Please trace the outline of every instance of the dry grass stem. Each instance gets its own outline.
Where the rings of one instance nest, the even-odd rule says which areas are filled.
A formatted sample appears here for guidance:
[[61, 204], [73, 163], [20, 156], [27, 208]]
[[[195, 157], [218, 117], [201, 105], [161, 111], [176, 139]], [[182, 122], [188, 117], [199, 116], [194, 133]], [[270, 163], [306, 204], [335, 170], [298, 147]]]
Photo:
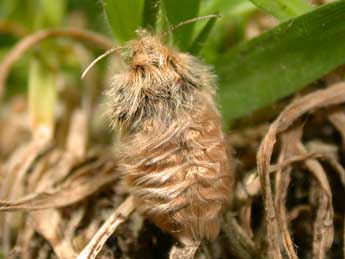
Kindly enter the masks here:
[[67, 178], [67, 180], [60, 184], [58, 187], [45, 189], [38, 192], [31, 193], [17, 200], [8, 201], [0, 200], [0, 211], [25, 210], [25, 211], [38, 210], [52, 208], [58, 208], [68, 206], [78, 202], [93, 194], [101, 188], [110, 183], [113, 182], [119, 178], [119, 174], [116, 173], [116, 167], [113, 161], [104, 161], [100, 160], [83, 166], [74, 173], [73, 171], [69, 174], [75, 174]]
[[125, 221], [135, 208], [134, 207], [133, 198], [134, 197], [130, 196], [120, 205], [106, 221], [93, 237], [91, 240], [78, 256], [77, 259], [94, 259], [99, 253], [107, 240], [115, 231], [120, 224]]
[[252, 240], [245, 232], [238, 223], [234, 216], [229, 213], [226, 218], [226, 223], [223, 229], [228, 238], [229, 244], [228, 248], [231, 252], [237, 258], [241, 259], [245, 259], [264, 258], [258, 254], [260, 253], [255, 246], [254, 242]]
[[[277, 209], [278, 220], [281, 233], [282, 233], [283, 241], [286, 253], [288, 254], [289, 258], [296, 259], [298, 258], [295, 249], [291, 236], [288, 229], [288, 219], [286, 208], [286, 202], [288, 194], [288, 189], [291, 179], [290, 175], [292, 170], [291, 166], [282, 169], [278, 169], [275, 178], [275, 195], [276, 193], [275, 205]], [[302, 137], [303, 129], [300, 125], [299, 127], [295, 127], [287, 131], [281, 138], [282, 145], [280, 151], [278, 161], [282, 161], [287, 158], [296, 155], [296, 151], [295, 142], [299, 140]]]
[[[271, 125], [267, 133], [260, 146], [257, 156], [258, 171], [262, 185], [263, 197], [265, 206], [267, 230], [268, 250], [268, 256], [271, 258], [282, 258], [281, 249], [282, 236], [280, 232], [276, 205], [274, 205], [270, 179], [269, 174], [270, 163], [273, 151], [276, 141], [276, 136], [287, 129], [299, 118], [304, 114], [308, 112], [312, 112], [318, 109], [338, 104], [345, 102], [345, 83], [338, 83], [326, 89], [316, 91], [294, 101], [288, 106], [284, 110], [276, 120]], [[318, 178], [321, 185], [328, 197], [331, 197], [331, 195], [327, 179], [324, 179], [324, 174], [320, 174], [320, 170], [313, 169], [314, 175]], [[326, 242], [325, 248], [329, 247], [329, 242]], [[324, 217], [325, 220], [330, 215]]]
[[178, 244], [173, 245], [170, 251], [169, 255], [169, 259], [193, 259], [196, 252], [199, 247], [200, 242], [197, 242], [197, 243], [189, 245], [185, 245], [185, 246]]
[[[18, 151], [13, 154], [5, 168], [4, 178], [1, 183], [1, 189], [0, 198], [2, 199], [6, 198], [10, 199], [14, 199], [21, 196], [25, 191], [23, 186], [26, 178], [32, 166], [36, 161], [40, 157], [45, 155], [51, 148], [51, 146], [45, 142], [39, 142], [35, 141], [30, 143], [26, 146], [21, 147]], [[17, 214], [17, 217], [13, 217], [13, 215], [7, 214], [0, 214], [0, 219], [1, 225], [0, 229], [2, 234], [3, 250], [5, 254], [9, 252], [11, 236], [11, 227], [16, 224], [16, 218], [20, 218], [22, 214]]]
[[89, 137], [89, 127], [88, 122], [90, 118], [89, 117], [86, 111], [81, 109], [77, 109], [72, 115], [72, 116], [70, 124], [70, 128], [67, 141], [66, 147], [67, 151], [71, 152], [71, 153], [80, 158], [85, 157], [87, 149], [87, 145]]

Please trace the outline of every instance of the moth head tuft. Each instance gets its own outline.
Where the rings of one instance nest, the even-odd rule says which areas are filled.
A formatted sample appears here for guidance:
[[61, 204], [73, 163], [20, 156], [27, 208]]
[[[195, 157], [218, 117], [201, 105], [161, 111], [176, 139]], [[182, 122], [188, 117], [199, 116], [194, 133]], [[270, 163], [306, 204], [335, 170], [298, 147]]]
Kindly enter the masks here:
[[139, 34], [139, 38], [129, 43], [129, 47], [131, 51], [130, 56], [129, 54], [129, 59], [131, 66], [135, 67], [140, 66], [150, 66], [150, 65], [158, 67], [162, 67], [173, 55], [173, 51], [164, 45], [159, 37], [150, 35], [147, 31], [141, 31], [137, 33]]

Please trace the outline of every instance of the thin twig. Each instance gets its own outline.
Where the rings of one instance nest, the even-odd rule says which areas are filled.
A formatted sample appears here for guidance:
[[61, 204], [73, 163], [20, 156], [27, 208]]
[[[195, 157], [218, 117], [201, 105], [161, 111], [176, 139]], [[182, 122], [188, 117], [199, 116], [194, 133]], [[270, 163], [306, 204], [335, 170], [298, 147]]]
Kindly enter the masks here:
[[307, 153], [299, 155], [295, 155], [290, 157], [283, 161], [275, 165], [271, 165], [269, 168], [269, 173], [276, 172], [274, 171], [282, 170], [287, 167], [294, 163], [302, 162], [309, 159], [314, 158], [321, 158], [325, 157], [325, 154], [323, 154], [315, 152], [307, 152]]
[[227, 216], [227, 223], [223, 229], [228, 239], [229, 243], [229, 249], [231, 253], [237, 257], [235, 258], [244, 259], [252, 259], [257, 258], [255, 259], [263, 258], [259, 254], [252, 239], [249, 237], [237, 222], [233, 215], [232, 216], [229, 212]]
[[[247, 176], [242, 182], [238, 184], [236, 191], [236, 199], [241, 203], [246, 203], [261, 192], [261, 185], [259, 177], [256, 170]], [[282, 170], [291, 165], [295, 163], [302, 162], [309, 159], [314, 158], [328, 158], [325, 154], [314, 152], [308, 152], [303, 154], [299, 155], [292, 156], [283, 161], [278, 163], [279, 164], [270, 165], [268, 171], [270, 174], [279, 170]]]
[[193, 245], [184, 246], [174, 245], [172, 247], [169, 255], [169, 259], [193, 259], [196, 252], [200, 244], [200, 242], [197, 242]]
[[107, 220], [93, 237], [86, 247], [82, 250], [77, 259], [95, 259], [98, 254], [101, 250], [107, 240], [115, 231], [120, 224], [123, 223], [134, 210], [135, 209], [132, 195], [121, 204]]
[[298, 218], [301, 213], [304, 212], [310, 212], [311, 210], [311, 206], [308, 204], [305, 204], [297, 206], [292, 209], [291, 210], [288, 215], [288, 221], [290, 222]]
[[6, 56], [0, 64], [0, 97], [1, 99], [4, 93], [5, 83], [11, 69], [14, 63], [24, 54], [30, 49], [42, 41], [49, 38], [60, 37], [66, 37], [75, 39], [81, 41], [92, 43], [92, 46], [94, 46], [104, 50], [107, 50], [113, 47], [114, 45], [113, 41], [102, 35], [92, 32], [84, 30], [72, 29], [50, 29], [46, 30], [39, 31], [24, 38], [16, 44], [16, 45]]

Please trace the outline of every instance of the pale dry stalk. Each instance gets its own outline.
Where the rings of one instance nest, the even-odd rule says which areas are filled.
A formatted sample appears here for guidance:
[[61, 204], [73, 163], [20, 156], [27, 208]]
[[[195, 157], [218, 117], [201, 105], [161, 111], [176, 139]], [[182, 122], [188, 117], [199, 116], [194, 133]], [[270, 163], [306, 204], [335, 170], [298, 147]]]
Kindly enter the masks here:
[[198, 248], [200, 243], [198, 242], [193, 245], [184, 246], [180, 246], [179, 244], [174, 245], [171, 249], [169, 255], [169, 259], [193, 259], [196, 252]]
[[[296, 259], [298, 258], [295, 249], [291, 236], [288, 229], [288, 224], [286, 208], [286, 201], [288, 193], [288, 189], [291, 179], [291, 173], [293, 167], [289, 166], [285, 168], [277, 171], [275, 177], [276, 177], [275, 192], [276, 196], [275, 203], [277, 210], [279, 225], [281, 233], [282, 233], [284, 246], [289, 258]], [[301, 126], [291, 128], [282, 134], [281, 139], [282, 145], [279, 156], [278, 161], [282, 161], [291, 157], [297, 154], [298, 156], [298, 152], [296, 152], [296, 147], [295, 143], [302, 137], [303, 131], [303, 127]]]
[[103, 247], [108, 238], [112, 235], [120, 224], [124, 222], [135, 209], [132, 195], [130, 196], [120, 205], [106, 221], [93, 237], [87, 245], [80, 253], [76, 259], [95, 259]]
[[[274, 205], [269, 174], [270, 163], [274, 147], [276, 142], [276, 138], [278, 134], [284, 131], [288, 128], [299, 118], [304, 114], [328, 106], [340, 104], [345, 102], [345, 83], [342, 82], [334, 85], [326, 89], [316, 91], [294, 101], [288, 106], [284, 110], [276, 120], [271, 125], [267, 133], [260, 146], [257, 156], [258, 172], [260, 176], [262, 187], [266, 215], [268, 250], [268, 256], [271, 258], [282, 258], [281, 251], [281, 235], [278, 224], [276, 209]], [[320, 184], [325, 184], [321, 180]], [[325, 186], [322, 187], [325, 191]]]

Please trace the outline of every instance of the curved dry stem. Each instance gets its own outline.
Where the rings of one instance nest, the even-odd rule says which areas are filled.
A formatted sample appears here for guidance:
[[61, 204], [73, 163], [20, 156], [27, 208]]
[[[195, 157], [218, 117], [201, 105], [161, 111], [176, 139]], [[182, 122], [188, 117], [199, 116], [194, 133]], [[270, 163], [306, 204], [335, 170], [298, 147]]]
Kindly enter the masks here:
[[[287, 201], [288, 191], [291, 179], [291, 175], [292, 167], [290, 166], [284, 169], [277, 170], [275, 182], [275, 192], [276, 194], [275, 205], [277, 209], [278, 219], [280, 230], [284, 244], [285, 250], [289, 258], [298, 259], [292, 239], [288, 229], [287, 210], [285, 206]], [[298, 141], [302, 138], [303, 130], [303, 126], [299, 125], [290, 129], [282, 134], [281, 139], [281, 148], [279, 156], [279, 161], [283, 161], [285, 159], [293, 156], [299, 153], [296, 150], [296, 141]]]
[[88, 31], [84, 30], [72, 29], [50, 29], [46, 30], [42, 30], [28, 36], [19, 41], [16, 45], [5, 57], [0, 64], [0, 99], [4, 93], [5, 83], [13, 64], [29, 50], [34, 46], [39, 43], [49, 38], [59, 37], [63, 37], [72, 38], [79, 41], [83, 41], [87, 43], [93, 43], [91, 45], [99, 48], [103, 50], [107, 50], [113, 47], [114, 45], [113, 41], [103, 35]]
[[68, 206], [78, 202], [93, 194], [106, 185], [117, 180], [119, 175], [113, 173], [115, 166], [110, 163], [106, 164], [95, 167], [97, 174], [90, 172], [90, 170], [85, 171], [85, 173], [73, 176], [59, 186], [54, 188], [48, 188], [47, 190], [31, 193], [23, 197], [16, 200], [0, 200], [0, 211], [30, 211], [54, 208], [59, 208]]
[[[240, 204], [246, 204], [252, 200], [254, 196], [255, 197], [260, 194], [261, 190], [261, 185], [259, 177], [256, 170], [248, 174], [236, 187], [235, 197], [237, 202]], [[325, 154], [314, 152], [309, 152], [298, 155], [291, 156], [285, 159], [285, 160], [273, 165], [270, 165], [269, 169], [269, 173], [276, 172], [280, 170], [284, 170], [288, 167], [292, 166], [295, 163], [303, 162], [306, 160], [313, 158], [317, 158], [324, 159], [328, 160], [334, 164], [333, 166], [336, 167], [337, 165], [337, 170], [341, 170], [339, 165], [334, 163], [338, 161], [331, 161], [331, 158]]]
[[[318, 186], [312, 186], [311, 199], [317, 208], [316, 212], [316, 216], [313, 229], [313, 243], [312, 248], [313, 254], [313, 258], [319, 258], [317, 259], [325, 258], [327, 252], [332, 245], [334, 237], [334, 223], [333, 225], [334, 210], [332, 204], [332, 190], [327, 178], [326, 172], [321, 163], [316, 160], [312, 159], [305, 161], [305, 165], [309, 172], [314, 176], [318, 183]], [[306, 149], [300, 141], [297, 145], [298, 151], [301, 153], [305, 153]]]
[[108, 238], [112, 235], [120, 224], [124, 222], [135, 209], [132, 195], [122, 203], [106, 221], [83, 250], [80, 253], [76, 259], [92, 259], [96, 258], [96, 257], [103, 247]]
[[223, 229], [228, 239], [229, 249], [233, 255], [240, 259], [264, 259], [264, 257], [260, 255], [258, 250], [257, 250], [253, 241], [246, 233], [238, 223], [234, 216], [229, 212], [226, 217], [226, 223], [227, 223]]
[[274, 258], [282, 258], [281, 253], [281, 234], [279, 231], [276, 209], [273, 201], [271, 185], [269, 174], [270, 163], [277, 135], [288, 128], [299, 118], [304, 114], [325, 107], [338, 104], [345, 102], [345, 83], [342, 82], [323, 90], [316, 91], [292, 102], [271, 125], [267, 133], [260, 146], [257, 156], [258, 171], [262, 187], [264, 201], [266, 214], [268, 245], [268, 256]]

